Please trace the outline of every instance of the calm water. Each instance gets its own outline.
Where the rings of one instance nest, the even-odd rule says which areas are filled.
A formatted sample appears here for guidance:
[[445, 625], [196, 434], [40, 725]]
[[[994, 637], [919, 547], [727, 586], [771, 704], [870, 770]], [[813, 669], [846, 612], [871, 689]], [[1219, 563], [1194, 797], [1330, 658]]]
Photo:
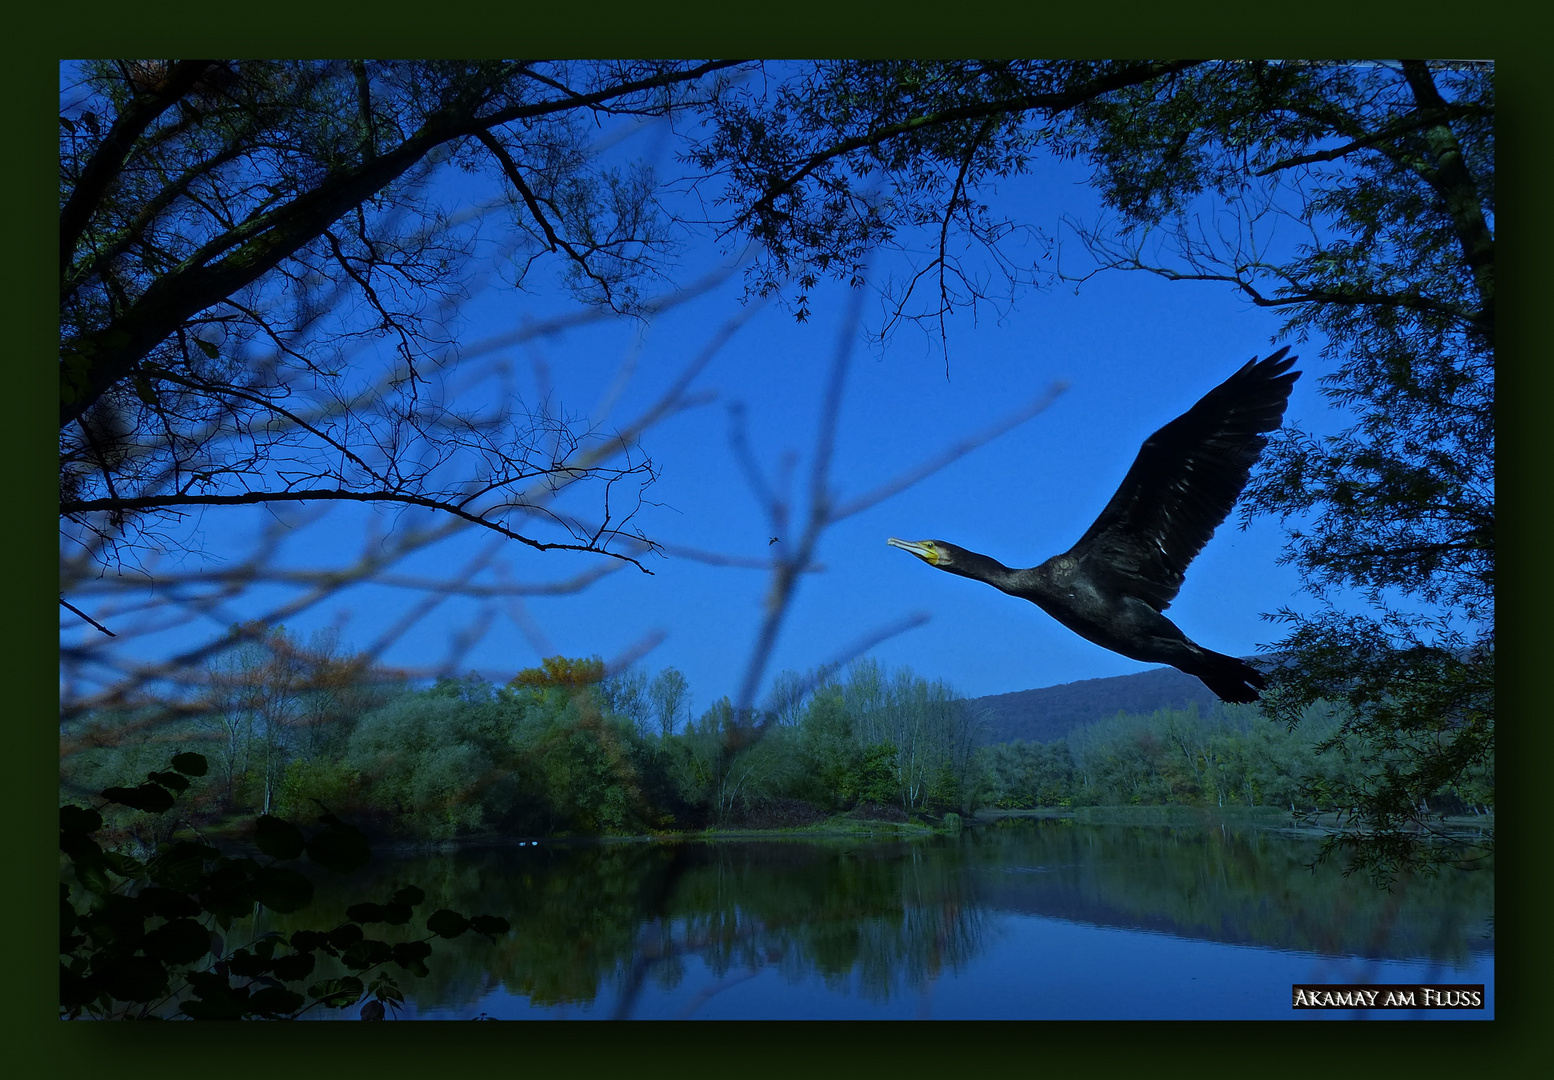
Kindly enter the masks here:
[[[494, 849], [390, 862], [352, 884], [351, 901], [410, 882], [428, 891], [428, 906], [506, 915], [514, 932], [496, 944], [467, 938], [437, 943], [427, 979], [401, 978], [408, 1002], [401, 1016], [422, 1019], [773, 1018], [793, 1019], [1378, 1018], [1486, 1019], [1493, 1017], [1493, 880], [1487, 871], [1400, 882], [1390, 895], [1332, 870], [1306, 871], [1317, 844], [1308, 838], [1247, 827], [1167, 828], [1024, 821], [920, 841], [800, 840], [586, 844]], [[1482, 1012], [1292, 1012], [1290, 986], [1294, 983], [1484, 983], [1488, 996]], [[347, 901], [331, 896], [325, 879], [315, 909], [322, 915]]]

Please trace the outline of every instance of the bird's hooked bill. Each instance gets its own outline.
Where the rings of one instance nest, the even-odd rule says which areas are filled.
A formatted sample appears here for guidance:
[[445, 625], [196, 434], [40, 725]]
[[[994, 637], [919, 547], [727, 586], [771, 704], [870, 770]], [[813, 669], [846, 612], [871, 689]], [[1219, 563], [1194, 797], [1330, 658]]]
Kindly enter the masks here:
[[938, 565], [938, 553], [932, 541], [908, 541], [890, 536], [887, 540], [888, 545], [900, 548], [916, 556], [933, 565]]

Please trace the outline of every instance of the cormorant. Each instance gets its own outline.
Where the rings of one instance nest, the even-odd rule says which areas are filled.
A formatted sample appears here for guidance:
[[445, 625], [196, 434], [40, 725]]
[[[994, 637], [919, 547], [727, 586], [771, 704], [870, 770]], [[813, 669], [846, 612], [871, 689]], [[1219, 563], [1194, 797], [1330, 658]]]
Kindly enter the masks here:
[[1262, 674], [1245, 661], [1199, 647], [1162, 614], [1179, 592], [1186, 569], [1227, 516], [1267, 441], [1266, 435], [1280, 426], [1297, 373], [1288, 371], [1296, 359], [1284, 347], [1261, 361], [1255, 357], [1184, 413], [1147, 438], [1119, 488], [1093, 524], [1070, 550], [1029, 569], [1010, 569], [991, 558], [939, 540], [911, 542], [889, 537], [888, 544], [908, 551], [941, 570], [983, 581], [1009, 594], [1029, 600], [1085, 639], [1137, 661], [1168, 664], [1200, 679], [1224, 702], [1251, 703], [1267, 684]]

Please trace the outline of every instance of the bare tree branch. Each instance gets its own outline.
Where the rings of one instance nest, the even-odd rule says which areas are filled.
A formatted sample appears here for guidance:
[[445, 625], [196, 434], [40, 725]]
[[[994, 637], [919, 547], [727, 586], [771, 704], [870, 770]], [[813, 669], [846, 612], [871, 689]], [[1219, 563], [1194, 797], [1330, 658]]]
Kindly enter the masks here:
[[118, 636], [100, 623], [61, 597], [59, 601], [60, 605], [66, 608], [90, 624], [104, 634], [110, 637]]
[[94, 511], [124, 511], [191, 506], [221, 506], [292, 502], [331, 501], [401, 504], [420, 507], [453, 515], [471, 524], [486, 528], [537, 550], [570, 550], [596, 552], [634, 564], [646, 574], [652, 573], [633, 557], [602, 548], [595, 542], [580, 544], [545, 543], [517, 533], [498, 523], [443, 500], [390, 490], [368, 491], [351, 491], [335, 489], [309, 489], [296, 491], [248, 492], [237, 495], [199, 495], [183, 494], [122, 499], [101, 499], [61, 503], [61, 513], [67, 516]]

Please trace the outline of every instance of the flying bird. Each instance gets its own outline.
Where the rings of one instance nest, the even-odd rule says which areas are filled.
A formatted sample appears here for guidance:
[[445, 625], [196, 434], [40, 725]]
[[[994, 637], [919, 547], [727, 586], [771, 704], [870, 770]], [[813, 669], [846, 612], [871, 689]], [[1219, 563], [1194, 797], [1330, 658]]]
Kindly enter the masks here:
[[938, 569], [978, 580], [1031, 602], [1087, 640], [1137, 661], [1168, 664], [1200, 679], [1224, 702], [1254, 703], [1267, 684], [1262, 674], [1245, 661], [1200, 647], [1162, 614], [1179, 592], [1187, 568], [1231, 511], [1271, 433], [1280, 426], [1293, 385], [1301, 373], [1289, 371], [1295, 360], [1284, 347], [1261, 361], [1255, 357], [1185, 412], [1149, 437], [1103, 512], [1070, 550], [1029, 569], [1012, 569], [987, 556], [938, 540], [912, 541], [888, 538], [888, 544], [908, 551]]

